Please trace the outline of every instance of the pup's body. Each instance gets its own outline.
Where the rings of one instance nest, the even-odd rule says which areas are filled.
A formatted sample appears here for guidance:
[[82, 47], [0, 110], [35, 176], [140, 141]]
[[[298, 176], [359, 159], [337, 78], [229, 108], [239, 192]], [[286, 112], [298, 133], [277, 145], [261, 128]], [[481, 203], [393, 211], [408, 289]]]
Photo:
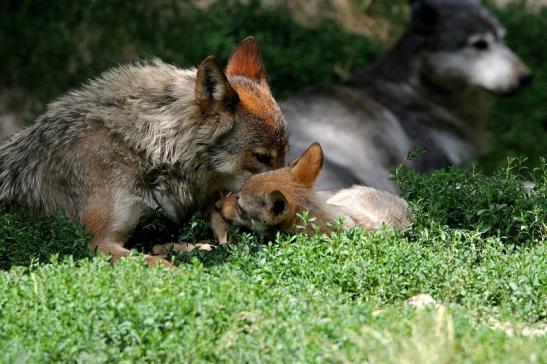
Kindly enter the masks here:
[[[196, 210], [208, 208], [219, 191], [238, 189], [249, 175], [282, 166], [287, 146], [287, 128], [275, 101], [270, 94], [255, 41], [251, 37], [242, 42], [232, 55], [225, 75], [212, 55], [205, 59], [198, 69], [180, 69], [158, 61], [116, 68], [50, 104], [47, 111], [31, 126], [17, 134], [0, 147], [0, 201], [10, 205], [26, 207], [39, 214], [52, 214], [62, 210], [83, 223], [93, 234], [92, 244], [101, 252], [109, 253], [118, 258], [129, 253], [123, 246], [145, 209], [161, 208], [169, 218], [178, 222], [183, 221]], [[157, 260], [149, 257], [150, 265]]]
[[376, 229], [384, 225], [391, 227], [398, 228], [406, 226], [410, 223], [410, 210], [408, 205], [405, 200], [395, 195], [385, 191], [363, 186], [353, 186], [350, 188], [333, 192], [331, 197], [325, 202], [331, 206], [337, 206], [346, 212], [347, 216], [353, 220], [355, 225], [361, 226], [367, 228]]
[[[358, 186], [338, 191], [315, 191], [313, 185], [321, 169], [323, 161], [323, 154], [319, 144], [313, 143], [298, 160], [288, 167], [252, 176], [243, 186], [242, 190], [238, 193], [227, 196], [216, 204], [218, 212], [225, 222], [261, 231], [279, 230], [288, 233], [301, 232], [299, 215], [306, 211], [313, 224], [307, 226], [308, 232], [313, 232], [315, 228], [322, 232], [331, 232], [334, 228], [333, 223], [343, 217], [346, 227], [359, 226], [369, 230], [376, 229], [384, 225], [396, 228], [403, 227], [410, 223], [410, 211], [406, 201], [390, 193], [363, 186]], [[218, 240], [225, 243], [225, 231], [228, 226], [217, 221], [212, 224], [217, 236], [224, 236]]]
[[280, 104], [289, 125], [291, 150], [289, 157], [294, 160], [313, 140], [318, 140], [324, 148], [326, 156], [325, 165], [317, 184], [318, 188], [325, 189], [343, 188], [355, 184], [362, 184], [397, 193], [396, 185], [389, 179], [389, 171], [403, 161], [408, 152], [418, 147], [424, 147], [427, 152], [408, 163], [408, 167], [425, 172], [451, 165], [461, 165], [471, 160], [487, 146], [487, 139], [484, 122], [484, 91], [496, 94], [510, 94], [531, 80], [529, 69], [503, 43], [504, 29], [492, 15], [475, 0], [413, 0], [412, 19], [407, 30], [392, 50], [373, 65], [355, 74], [344, 84], [307, 90]]

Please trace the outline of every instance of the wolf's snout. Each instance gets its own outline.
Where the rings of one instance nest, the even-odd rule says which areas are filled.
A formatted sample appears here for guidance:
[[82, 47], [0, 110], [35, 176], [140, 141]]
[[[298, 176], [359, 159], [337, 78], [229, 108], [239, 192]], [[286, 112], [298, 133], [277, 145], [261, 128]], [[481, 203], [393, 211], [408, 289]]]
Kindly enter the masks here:
[[519, 83], [519, 87], [524, 87], [528, 85], [532, 82], [533, 78], [533, 75], [529, 72], [519, 76], [518, 83]]
[[504, 96], [512, 96], [516, 94], [531, 83], [533, 79], [532, 73], [526, 69], [515, 76], [514, 81], [510, 87], [506, 89], [501, 92], [498, 92], [499, 95]]

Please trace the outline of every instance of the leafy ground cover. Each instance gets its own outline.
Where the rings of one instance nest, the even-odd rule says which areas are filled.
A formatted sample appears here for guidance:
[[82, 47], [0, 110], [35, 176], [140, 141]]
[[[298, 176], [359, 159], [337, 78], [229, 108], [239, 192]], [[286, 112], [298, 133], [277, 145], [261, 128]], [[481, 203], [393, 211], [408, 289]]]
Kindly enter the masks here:
[[[546, 223], [547, 162], [530, 174], [537, 185], [529, 190], [515, 177], [519, 164], [514, 162], [491, 178], [479, 172], [439, 171], [428, 177], [400, 171], [397, 178], [415, 210], [414, 226], [402, 232], [386, 231], [368, 233], [355, 229], [319, 236], [278, 236], [272, 240], [242, 232], [232, 235], [233, 244], [217, 250], [173, 257], [178, 264], [178, 271], [146, 268], [140, 254], [113, 266], [104, 258], [55, 258], [48, 264], [26, 264], [0, 273], [0, 362], [80, 361], [85, 362], [141, 361], [176, 362], [182, 360], [220, 362], [318, 362], [386, 362], [445, 363], [460, 362], [539, 363], [547, 361], [547, 264]], [[429, 293], [438, 303], [419, 309], [406, 302], [418, 293]], [[198, 219], [190, 230], [179, 232], [187, 237], [208, 234]], [[59, 249], [55, 244], [42, 249]]]

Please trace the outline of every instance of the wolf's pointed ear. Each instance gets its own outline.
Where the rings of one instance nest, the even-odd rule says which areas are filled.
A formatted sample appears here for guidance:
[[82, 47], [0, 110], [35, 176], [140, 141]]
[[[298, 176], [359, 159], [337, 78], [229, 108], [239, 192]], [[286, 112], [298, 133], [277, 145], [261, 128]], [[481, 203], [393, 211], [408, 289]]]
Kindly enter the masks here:
[[260, 82], [267, 82], [267, 76], [263, 67], [257, 42], [254, 37], [250, 36], [241, 41], [232, 54], [228, 62], [227, 71], [227, 76], [242, 76]]
[[410, 4], [412, 8], [412, 19], [411, 26], [413, 31], [418, 34], [426, 36], [432, 34], [437, 27], [439, 19], [439, 15], [437, 10], [430, 4], [425, 0], [411, 0]]
[[284, 194], [280, 190], [275, 190], [266, 195], [266, 205], [272, 215], [279, 218], [283, 217], [287, 214], [289, 210], [289, 206], [288, 201]]
[[202, 61], [197, 70], [195, 93], [196, 100], [202, 111], [205, 112], [212, 108], [221, 106], [225, 107], [229, 107], [237, 102], [237, 95], [231, 86], [224, 72], [221, 68], [217, 60], [214, 56], [209, 56]]
[[306, 187], [310, 188], [312, 187], [322, 168], [324, 158], [322, 149], [319, 143], [315, 142], [306, 149], [306, 150], [299, 158], [299, 159], [291, 163], [290, 172], [294, 181]]

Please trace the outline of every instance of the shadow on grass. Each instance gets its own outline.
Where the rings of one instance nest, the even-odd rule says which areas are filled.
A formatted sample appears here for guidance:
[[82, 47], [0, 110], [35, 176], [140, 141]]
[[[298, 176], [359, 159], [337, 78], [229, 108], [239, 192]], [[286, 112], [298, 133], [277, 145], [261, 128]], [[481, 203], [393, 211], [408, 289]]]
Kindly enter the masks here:
[[[28, 266], [32, 263], [48, 263], [54, 255], [60, 260], [67, 256], [72, 256], [74, 260], [94, 257], [95, 253], [89, 244], [91, 235], [84, 226], [75, 223], [63, 214], [57, 216], [47, 217], [36, 216], [24, 210], [11, 210], [0, 204], [0, 270], [8, 270], [15, 266]], [[154, 211], [144, 216], [125, 246], [142, 253], [150, 253], [153, 245], [171, 242], [186, 242], [193, 243], [205, 240], [214, 241], [213, 235], [206, 220], [199, 214], [195, 216], [188, 222], [180, 226], [175, 225], [159, 213]], [[176, 254], [175, 259], [176, 264], [192, 263], [197, 259], [207, 266], [221, 264], [230, 258], [230, 250], [225, 247], [219, 247], [213, 251], [198, 251]]]
[[43, 217], [35, 216], [24, 210], [13, 211], [0, 204], [0, 269], [7, 270], [16, 265], [27, 266], [33, 261], [44, 263], [50, 261], [52, 255], [57, 255], [61, 258], [65, 256], [72, 255], [76, 260], [93, 256], [93, 252], [88, 243], [91, 237], [89, 233], [83, 226], [73, 223], [70, 219], [63, 215], [51, 217]]
[[176, 265], [187, 264], [194, 264], [199, 261], [204, 267], [208, 267], [223, 264], [232, 257], [231, 248], [234, 244], [244, 244], [248, 246], [247, 252], [251, 254], [257, 253], [266, 240], [264, 236], [255, 233], [247, 234], [237, 229], [229, 233], [230, 244], [222, 246], [219, 245], [204, 215], [200, 213], [195, 214], [189, 221], [179, 225], [170, 222], [159, 210], [147, 212], [143, 217], [126, 245], [130, 249], [135, 249], [142, 253], [150, 253], [154, 245], [174, 242], [179, 243], [193, 243], [206, 242], [216, 246], [212, 251], [196, 249], [190, 252], [169, 252], [168, 259], [173, 260]]

